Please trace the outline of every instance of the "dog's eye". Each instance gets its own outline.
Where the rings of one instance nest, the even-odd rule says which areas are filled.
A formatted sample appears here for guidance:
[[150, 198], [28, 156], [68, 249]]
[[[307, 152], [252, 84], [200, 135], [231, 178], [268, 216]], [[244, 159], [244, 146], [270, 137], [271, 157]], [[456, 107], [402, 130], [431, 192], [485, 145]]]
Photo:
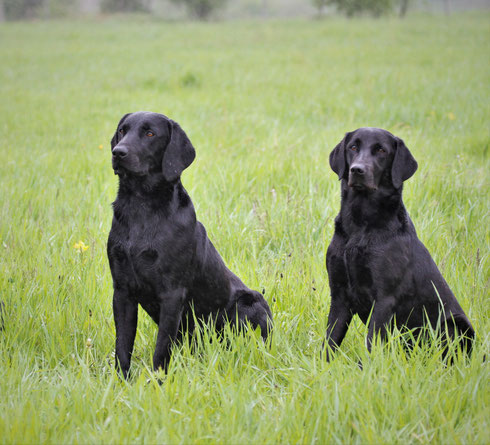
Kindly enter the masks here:
[[349, 148], [353, 151], [357, 151], [358, 150], [357, 146], [354, 145]]
[[380, 147], [380, 148], [377, 149], [377, 152], [382, 154], [387, 152], [386, 151], [385, 149]]
[[124, 135], [124, 131], [121, 127], [121, 129], [119, 129], [119, 133], [122, 135]]
[[151, 131], [147, 131], [146, 134], [147, 137], [153, 137], [154, 135], [155, 134]]

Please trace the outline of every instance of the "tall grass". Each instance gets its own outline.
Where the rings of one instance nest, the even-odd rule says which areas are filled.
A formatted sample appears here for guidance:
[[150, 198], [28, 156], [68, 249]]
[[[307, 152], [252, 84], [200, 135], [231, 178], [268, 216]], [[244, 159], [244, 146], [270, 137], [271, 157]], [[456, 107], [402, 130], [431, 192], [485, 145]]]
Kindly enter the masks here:
[[[0, 25], [0, 299], [5, 302], [4, 330], [0, 332], [0, 436], [5, 443], [120, 443], [485, 443], [490, 439], [489, 370], [482, 356], [489, 350], [489, 297], [488, 161], [490, 100], [488, 49], [490, 31], [488, 14], [407, 19], [252, 22], [200, 24], [143, 21], [59, 22]], [[113, 373], [114, 328], [111, 309], [112, 287], [105, 249], [117, 183], [110, 166], [109, 142], [119, 118], [128, 111], [151, 110], [169, 115], [183, 126], [197, 149], [197, 159], [182, 177], [208, 233], [229, 266], [251, 287], [263, 291], [274, 313], [275, 328], [270, 349], [255, 335], [230, 336], [230, 342], [219, 343], [209, 329], [175, 349], [170, 369], [160, 386], [150, 369], [157, 327], [141, 309], [133, 363], [134, 381], [123, 383]], [[319, 357], [330, 301], [324, 258], [339, 205], [339, 184], [328, 165], [328, 154], [345, 132], [364, 125], [383, 127], [402, 137], [420, 164], [419, 171], [405, 184], [405, 201], [418, 232], [477, 330], [477, 338], [472, 359], [457, 358], [454, 366], [445, 367], [436, 348], [423, 344], [407, 357], [396, 334], [369, 356], [364, 348], [365, 326], [356, 319], [334, 361], [328, 364]], [[82, 253], [72, 246], [81, 239], [90, 248]]]

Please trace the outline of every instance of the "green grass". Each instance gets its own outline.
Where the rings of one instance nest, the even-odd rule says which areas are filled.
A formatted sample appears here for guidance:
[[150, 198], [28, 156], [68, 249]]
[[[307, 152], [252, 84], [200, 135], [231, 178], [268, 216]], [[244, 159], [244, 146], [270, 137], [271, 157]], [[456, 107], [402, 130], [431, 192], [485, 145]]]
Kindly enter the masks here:
[[[487, 443], [490, 439], [489, 367], [482, 357], [489, 352], [489, 170], [490, 112], [489, 13], [442, 17], [412, 17], [406, 20], [328, 19], [323, 21], [245, 22], [203, 24], [167, 23], [150, 20], [1, 24], [0, 29], [0, 297], [5, 303], [5, 328], [0, 334], [0, 436], [3, 443], [398, 443]], [[113, 372], [112, 286], [105, 249], [117, 183], [110, 166], [109, 141], [123, 112], [150, 110], [167, 114], [182, 124], [197, 149], [197, 160], [182, 176], [201, 220], [229, 267], [251, 287], [264, 291], [275, 317], [275, 329], [270, 350], [255, 336], [234, 337], [229, 348], [214, 340], [211, 330], [202, 331], [193, 350], [187, 345], [175, 349], [169, 373], [160, 387], [150, 369], [157, 327], [141, 309], [133, 363], [135, 378], [130, 384], [120, 382]], [[330, 298], [324, 259], [339, 206], [339, 184], [328, 164], [328, 154], [345, 132], [366, 125], [383, 127], [403, 138], [421, 166], [405, 187], [405, 201], [422, 241], [426, 244], [478, 333], [472, 359], [457, 358], [455, 366], [445, 367], [436, 348], [423, 345], [407, 358], [396, 336], [368, 356], [364, 344], [366, 327], [356, 318], [335, 360], [328, 365], [320, 357]], [[81, 239], [90, 249], [80, 254], [72, 246]], [[362, 358], [364, 371], [356, 364]]]

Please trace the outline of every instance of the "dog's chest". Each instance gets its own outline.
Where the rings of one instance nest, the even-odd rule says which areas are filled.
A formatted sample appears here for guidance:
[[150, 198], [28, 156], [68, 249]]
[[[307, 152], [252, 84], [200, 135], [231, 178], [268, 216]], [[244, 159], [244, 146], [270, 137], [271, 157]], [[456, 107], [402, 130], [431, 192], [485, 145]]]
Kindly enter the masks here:
[[125, 281], [128, 286], [139, 291], [154, 293], [170, 285], [170, 281], [175, 281], [177, 270], [187, 267], [192, 255], [191, 237], [184, 234], [190, 229], [171, 218], [163, 218], [158, 215], [147, 214], [149, 215], [141, 215], [125, 224], [120, 223], [116, 221], [111, 232], [111, 253], [114, 259], [116, 274], [119, 280]]
[[126, 227], [119, 227], [114, 237], [114, 241], [112, 250], [117, 268], [127, 279], [133, 283], [154, 282], [154, 274], [161, 273], [166, 261], [168, 240], [164, 233], [156, 226], [147, 220], [140, 224], [132, 224]]
[[371, 287], [373, 283], [373, 279], [370, 264], [370, 260], [372, 256], [370, 249], [366, 246], [359, 245], [359, 246], [346, 247], [344, 251], [344, 264], [347, 270], [349, 280], [351, 285], [357, 288], [367, 287]]
[[128, 237], [116, 243], [112, 249], [112, 253], [114, 260], [114, 267], [116, 268], [118, 280], [123, 281], [132, 288], [140, 288], [145, 287], [145, 283], [153, 283], [155, 274], [162, 260], [162, 256], [152, 243], [139, 237]]
[[357, 312], [361, 314], [371, 309], [372, 303], [376, 297], [375, 292], [373, 292], [374, 286], [374, 280], [373, 261], [375, 254], [371, 245], [367, 240], [360, 238], [350, 240], [345, 246], [343, 252], [343, 262], [348, 280], [349, 290], [348, 295], [352, 301], [350, 302]]

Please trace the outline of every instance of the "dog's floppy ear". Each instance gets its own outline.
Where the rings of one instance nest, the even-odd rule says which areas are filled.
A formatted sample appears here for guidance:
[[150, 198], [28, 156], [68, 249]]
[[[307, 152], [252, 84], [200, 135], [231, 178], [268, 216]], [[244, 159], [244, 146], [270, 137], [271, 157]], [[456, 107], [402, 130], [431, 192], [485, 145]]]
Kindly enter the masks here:
[[339, 176], [339, 180], [343, 179], [346, 171], [346, 167], [345, 148], [347, 138], [352, 134], [347, 132], [343, 139], [333, 150], [330, 154], [329, 159], [330, 166], [333, 171]]
[[406, 146], [403, 140], [395, 136], [396, 144], [396, 149], [393, 161], [391, 173], [392, 179], [393, 184], [396, 189], [400, 188], [403, 182], [408, 179], [414, 174], [417, 169], [418, 165], [416, 161]]
[[131, 113], [127, 113], [121, 118], [116, 128], [116, 130], [111, 140], [111, 151], [117, 145], [118, 139], [118, 130], [120, 126], [123, 122]]
[[171, 135], [164, 154], [162, 164], [162, 171], [165, 178], [168, 182], [172, 182], [179, 178], [183, 170], [189, 166], [193, 161], [195, 157], [195, 149], [187, 136], [178, 123], [169, 119]]

